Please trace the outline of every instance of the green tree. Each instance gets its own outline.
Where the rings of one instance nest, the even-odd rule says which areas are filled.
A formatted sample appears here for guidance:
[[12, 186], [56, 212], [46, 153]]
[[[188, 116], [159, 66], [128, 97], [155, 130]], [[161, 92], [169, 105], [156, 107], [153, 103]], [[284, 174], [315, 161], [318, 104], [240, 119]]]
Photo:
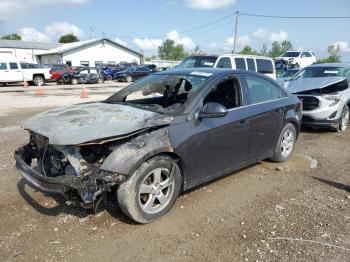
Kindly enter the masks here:
[[318, 59], [317, 63], [326, 63], [341, 62], [340, 55], [339, 55], [341, 50], [340, 46], [335, 44], [331, 44], [333, 45], [328, 46], [327, 50], [329, 54], [329, 57], [321, 59]]
[[286, 51], [294, 49], [293, 48], [293, 46], [291, 42], [287, 40], [280, 42], [276, 41], [272, 43], [272, 46], [270, 51], [269, 52], [269, 56], [275, 58], [273, 57], [277, 57], [281, 55]]
[[248, 55], [257, 55], [257, 51], [253, 50], [252, 47], [251, 47], [247, 45], [243, 47], [243, 48], [239, 53], [239, 54]]
[[62, 35], [59, 39], [59, 43], [67, 43], [78, 42], [79, 40], [77, 36], [76, 37], [73, 33], [69, 33], [65, 35]]
[[21, 40], [22, 38], [21, 36], [15, 33], [13, 33], [11, 34], [5, 35], [1, 37], [1, 39], [8, 40]]
[[266, 43], [264, 43], [261, 50], [258, 52], [259, 55], [264, 56], [269, 56], [269, 53]]
[[292, 44], [289, 40], [285, 40], [283, 41], [282, 41], [281, 45], [281, 49], [282, 53], [283, 53], [287, 51], [292, 50], [294, 49]]
[[272, 58], [277, 57], [282, 54], [282, 49], [281, 44], [277, 41], [276, 41], [272, 43], [272, 46], [270, 51], [269, 52], [269, 56], [274, 57]]
[[183, 45], [179, 44], [175, 45], [175, 41], [171, 40], [168, 39], [164, 41], [162, 45], [158, 47], [158, 56], [163, 60], [174, 60], [178, 61], [184, 59], [186, 56], [187, 55], [184, 49]]

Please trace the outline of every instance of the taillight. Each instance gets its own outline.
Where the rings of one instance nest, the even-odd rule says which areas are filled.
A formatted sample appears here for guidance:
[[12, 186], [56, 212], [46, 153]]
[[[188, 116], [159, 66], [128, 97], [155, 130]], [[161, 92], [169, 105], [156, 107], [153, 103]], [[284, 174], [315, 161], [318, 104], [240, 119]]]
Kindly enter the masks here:
[[52, 75], [52, 69], [50, 69], [49, 73]]

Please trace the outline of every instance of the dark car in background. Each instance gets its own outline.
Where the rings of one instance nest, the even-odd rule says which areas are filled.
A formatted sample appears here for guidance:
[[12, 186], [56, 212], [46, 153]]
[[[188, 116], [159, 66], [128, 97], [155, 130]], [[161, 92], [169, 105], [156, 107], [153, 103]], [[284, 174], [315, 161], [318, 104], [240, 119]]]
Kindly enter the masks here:
[[193, 55], [186, 57], [181, 63], [176, 66], [176, 68], [204, 68], [213, 67], [218, 57], [219, 56], [213, 55]]
[[104, 101], [84, 103], [45, 112], [31, 118], [21, 125], [30, 132], [30, 142], [15, 152], [16, 166], [23, 176], [35, 187], [45, 192], [62, 194], [72, 201], [80, 202], [82, 206], [91, 207], [100, 202], [107, 191], [117, 190], [117, 200], [122, 211], [131, 218], [140, 223], [149, 223], [166, 214], [174, 204], [180, 192], [197, 186], [264, 159], [269, 158], [277, 162], [287, 161], [292, 155], [299, 131], [301, 116], [301, 102], [297, 97], [289, 93], [269, 77], [249, 71], [222, 69], [194, 69], [167, 70], [147, 76], [119, 91]]
[[117, 80], [126, 82], [131, 83], [129, 82], [135, 81], [148, 75], [153, 73], [155, 72], [151, 69], [147, 67], [131, 67], [124, 70], [119, 71], [114, 74], [114, 79]]

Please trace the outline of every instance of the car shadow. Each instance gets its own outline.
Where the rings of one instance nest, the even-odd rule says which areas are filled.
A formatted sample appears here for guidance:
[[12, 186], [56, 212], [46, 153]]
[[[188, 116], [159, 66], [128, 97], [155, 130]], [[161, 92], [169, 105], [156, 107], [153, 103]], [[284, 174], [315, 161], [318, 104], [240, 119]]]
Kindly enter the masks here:
[[312, 176], [312, 178], [320, 182], [324, 183], [328, 185], [336, 188], [339, 189], [343, 190], [350, 193], [350, 185], [346, 185], [338, 182], [336, 182], [329, 180], [317, 177]]
[[18, 190], [20, 194], [26, 202], [38, 212], [47, 216], [57, 216], [60, 214], [67, 214], [72, 215], [78, 218], [84, 218], [92, 214], [96, 214], [104, 210], [105, 210], [114, 218], [124, 223], [130, 224], [134, 224], [136, 223], [125, 215], [123, 213], [118, 206], [115, 198], [108, 197], [105, 201], [101, 201], [101, 202], [97, 209], [90, 208], [88, 209], [82, 207], [78, 205], [67, 205], [66, 200], [63, 196], [55, 194], [51, 194], [42, 192], [46, 197], [53, 198], [57, 203], [57, 205], [53, 207], [48, 207], [41, 204], [32, 197], [26, 190], [26, 186], [30, 187], [37, 191], [41, 192], [31, 185], [31, 184], [23, 178], [18, 181], [17, 186]]

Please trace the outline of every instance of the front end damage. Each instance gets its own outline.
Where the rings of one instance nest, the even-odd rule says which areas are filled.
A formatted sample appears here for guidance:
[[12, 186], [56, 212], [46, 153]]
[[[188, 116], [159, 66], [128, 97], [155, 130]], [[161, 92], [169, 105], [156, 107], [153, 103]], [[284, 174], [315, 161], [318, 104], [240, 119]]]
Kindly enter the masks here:
[[103, 193], [110, 192], [113, 187], [121, 183], [126, 179], [125, 175], [112, 172], [101, 169], [101, 165], [104, 160], [112, 151], [115, 143], [79, 146], [57, 146], [48, 144], [48, 140], [44, 137], [31, 132], [30, 142], [26, 145], [18, 149], [15, 153], [16, 166], [25, 179], [42, 192], [61, 194], [71, 202], [81, 203], [83, 207], [93, 207], [101, 199]]

